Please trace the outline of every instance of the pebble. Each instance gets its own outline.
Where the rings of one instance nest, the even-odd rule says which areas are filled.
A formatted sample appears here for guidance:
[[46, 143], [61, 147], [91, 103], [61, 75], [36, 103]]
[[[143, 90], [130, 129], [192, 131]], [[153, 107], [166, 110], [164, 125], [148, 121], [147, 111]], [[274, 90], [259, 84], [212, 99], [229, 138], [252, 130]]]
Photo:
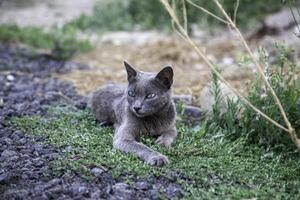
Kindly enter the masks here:
[[6, 150], [1, 153], [1, 157], [6, 158], [8, 158], [16, 155], [18, 154], [14, 151], [10, 150]]
[[100, 168], [96, 168], [96, 167], [92, 169], [91, 172], [93, 174], [97, 177], [100, 177], [101, 175], [104, 171], [104, 170]]
[[7, 75], [6, 78], [7, 80], [12, 82], [13, 80], [14, 82], [15, 78], [13, 75]]
[[4, 106], [4, 102], [3, 98], [0, 98], [0, 108]]
[[179, 185], [171, 183], [166, 189], [166, 193], [168, 198], [172, 198], [176, 196], [181, 196], [183, 195], [182, 190]]
[[150, 184], [148, 182], [142, 181], [140, 182], [136, 182], [135, 184], [135, 188], [139, 190], [146, 190], [150, 188]]
[[[0, 184], [5, 183], [5, 191], [0, 195], [0, 199], [110, 199], [133, 199], [148, 198], [152, 199], [153, 195], [151, 191], [157, 194], [159, 189], [151, 190], [152, 185], [144, 181], [137, 180], [133, 189], [126, 183], [116, 183], [110, 174], [108, 170], [100, 166], [92, 168], [91, 172], [98, 178], [93, 181], [88, 181], [82, 177], [80, 173], [71, 171], [68, 172], [58, 169], [58, 175], [49, 173], [48, 169], [53, 170], [53, 166], [48, 162], [58, 160], [64, 156], [59, 149], [43, 144], [44, 137], [26, 137], [23, 132], [17, 130], [8, 123], [3, 123], [12, 116], [35, 115], [40, 115], [45, 113], [44, 106], [55, 105], [59, 105], [67, 102], [59, 95], [54, 94], [60, 92], [72, 99], [76, 108], [83, 109], [86, 107], [86, 102], [74, 89], [71, 85], [65, 83], [51, 78], [49, 74], [58, 73], [64, 73], [77, 67], [77, 65], [69, 65], [66, 68], [64, 62], [52, 60], [44, 56], [34, 56], [25, 49], [17, 49], [6, 46], [0, 44], [0, 64], [0, 71], [4, 70], [3, 66], [13, 71], [10, 75], [0, 75], [0, 156]], [[169, 185], [166, 183], [160, 184], [161, 191]], [[27, 72], [20, 75], [14, 72]], [[67, 176], [61, 175], [60, 173], [70, 174]], [[173, 191], [168, 189], [170, 195]]]
[[133, 191], [129, 189], [129, 185], [125, 183], [116, 183], [116, 184], [112, 186], [112, 189], [114, 198], [118, 199], [122, 199], [127, 200], [132, 199], [133, 193]]
[[2, 173], [4, 174], [0, 174], [0, 184], [2, 184], [6, 183], [9, 177], [8, 173]]

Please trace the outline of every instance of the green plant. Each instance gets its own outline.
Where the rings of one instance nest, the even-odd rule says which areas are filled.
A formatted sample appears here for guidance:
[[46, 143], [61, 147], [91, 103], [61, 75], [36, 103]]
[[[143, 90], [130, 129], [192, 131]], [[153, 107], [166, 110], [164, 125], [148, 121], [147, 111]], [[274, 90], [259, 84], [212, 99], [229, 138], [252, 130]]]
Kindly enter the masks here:
[[[69, 23], [67, 26], [75, 27], [84, 30], [100, 31], [127, 30], [139, 29], [143, 30], [148, 29], [153, 29], [170, 30], [171, 25], [168, 14], [158, 0], [149, 0], [145, 1], [137, 0], [114, 0], [110, 1], [98, 1], [94, 7], [93, 14], [89, 16], [83, 15], [77, 19]], [[282, 5], [281, 1], [265, 0], [267, 1], [258, 1], [244, 0], [240, 2], [240, 6], [237, 15], [237, 21], [239, 25], [246, 27], [251, 25], [253, 21], [261, 20], [265, 14], [278, 10]], [[196, 8], [187, 3], [186, 2], [187, 17], [189, 21], [188, 26], [192, 24], [203, 24], [208, 26], [219, 25], [219, 22], [215, 20], [211, 17], [201, 12]], [[216, 10], [215, 4], [210, 0], [191, 0], [196, 4], [205, 8], [213, 12]], [[231, 16], [233, 17], [236, 0], [223, 0], [222, 4]], [[183, 5], [182, 1], [176, 0], [175, 4], [178, 15], [182, 14]]]
[[[228, 101], [228, 111], [221, 115], [218, 114], [218, 100], [215, 104], [216, 111], [210, 120], [210, 124], [218, 130], [222, 130], [225, 136], [232, 139], [236, 139], [242, 137], [247, 138], [248, 142], [255, 144], [262, 145], [266, 147], [271, 147], [283, 145], [286, 147], [293, 147], [293, 146], [287, 134], [265, 120], [246, 105], [241, 116], [238, 116], [238, 104], [235, 102]], [[295, 128], [297, 134], [299, 135], [300, 125], [300, 81], [297, 74], [297, 68], [292, 59], [293, 51], [290, 49], [282, 45], [276, 44], [277, 50], [274, 61], [270, 64], [266, 51], [262, 48], [259, 49], [260, 57], [265, 66], [265, 74], [279, 98], [284, 108], [291, 123]], [[265, 87], [264, 87], [259, 76], [250, 88], [247, 99], [255, 106], [260, 109], [274, 120], [282, 124], [284, 123], [279, 110], [270, 91]]]
[[82, 30], [101, 31], [125, 30], [130, 30], [133, 28], [134, 24], [132, 17], [128, 11], [129, 7], [128, 1], [118, 0], [112, 1], [100, 1], [96, 3], [94, 7], [92, 16], [82, 15], [77, 19], [71, 22], [66, 25], [68, 27], [72, 27], [77, 28]]
[[52, 38], [50, 34], [44, 33], [41, 29], [34, 27], [27, 27], [21, 28], [16, 25], [1, 25], [0, 28], [0, 41], [3, 42], [7, 43], [16, 42], [22, 42], [33, 47], [41, 48], [45, 48], [45, 49], [53, 47], [52, 46]]
[[69, 28], [63, 28], [62, 30], [58, 31], [54, 34], [52, 36], [52, 42], [51, 53], [52, 57], [58, 60], [68, 60], [73, 57], [76, 53], [82, 53], [87, 52], [93, 48], [91, 44], [87, 41], [81, 41], [76, 39], [76, 30]]
[[89, 166], [103, 166], [108, 169], [114, 179], [121, 176], [124, 181], [131, 181], [137, 177], [146, 179], [150, 176], [159, 177], [165, 177], [181, 185], [184, 191], [184, 199], [247, 199], [251, 198], [266, 199], [296, 199], [300, 197], [299, 188], [300, 164], [299, 155], [294, 152], [279, 152], [267, 151], [254, 145], [249, 144], [245, 138], [241, 137], [233, 141], [224, 139], [221, 131], [205, 130], [206, 124], [194, 127], [184, 125], [177, 122], [178, 138], [171, 148], [164, 148], [155, 144], [154, 139], [146, 136], [142, 138], [142, 142], [168, 156], [170, 164], [162, 168], [150, 167], [133, 156], [124, 154], [112, 148], [112, 129], [100, 127], [88, 110], [78, 110], [72, 107], [51, 107], [45, 116], [24, 116], [20, 118], [13, 118], [11, 122], [29, 136], [34, 135], [44, 136], [46, 142], [59, 148], [62, 153], [62, 159], [54, 160], [49, 171], [45, 174], [66, 175], [70, 170], [74, 170], [78, 173], [88, 175], [93, 178], [89, 172]]
[[78, 41], [75, 36], [76, 31], [70, 28], [56, 29], [48, 33], [44, 32], [42, 29], [35, 27], [26, 27], [22, 28], [15, 25], [0, 25], [0, 42], [7, 43], [22, 43], [28, 45], [29, 47], [43, 49], [47, 49], [51, 50], [51, 55], [54, 59], [61, 60], [67, 60], [71, 58], [76, 52], [85, 52], [91, 49], [92, 45], [87, 41]]

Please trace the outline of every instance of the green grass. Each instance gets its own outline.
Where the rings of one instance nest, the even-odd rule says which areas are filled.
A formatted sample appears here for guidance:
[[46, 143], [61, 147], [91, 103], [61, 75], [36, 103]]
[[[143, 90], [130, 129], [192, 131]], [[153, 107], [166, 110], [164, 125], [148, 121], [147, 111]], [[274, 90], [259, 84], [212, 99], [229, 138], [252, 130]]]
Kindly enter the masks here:
[[[76, 53], [81, 53], [86, 52], [92, 49], [92, 45], [87, 41], [79, 41], [76, 37], [76, 33], [79, 31], [103, 33], [107, 31], [126, 30], [147, 30], [151, 29], [166, 30], [170, 31], [171, 27], [170, 17], [158, 0], [141, 1], [139, 0], [115, 0], [111, 1], [100, 1], [96, 3], [93, 9], [93, 14], [88, 16], [83, 15], [66, 24], [61, 28], [52, 28], [50, 32], [45, 33], [42, 29], [35, 27], [19, 27], [15, 25], [0, 25], [0, 42], [5, 43], [22, 43], [34, 49], [38, 48], [51, 50], [53, 59], [61, 60], [68, 60]], [[282, 5], [281, 1], [269, 3], [272, 0], [262, 1], [257, 1], [245, 0], [241, 2], [237, 18], [241, 25], [252, 27], [252, 22], [261, 19], [265, 14], [279, 9]], [[208, 28], [214, 27], [220, 23], [187, 4], [188, 25], [195, 24], [200, 24]], [[195, 2], [211, 11], [217, 10], [211, 0], [196, 0]], [[235, 0], [224, 0], [223, 5], [232, 17], [234, 10], [234, 6]], [[177, 4], [178, 13], [182, 13], [182, 4], [180, 0]]]
[[128, 181], [137, 176], [146, 177], [152, 174], [157, 176], [162, 175], [168, 177], [171, 171], [182, 174], [186, 179], [178, 178], [177, 182], [183, 186], [185, 193], [184, 199], [239, 199], [243, 198], [274, 199], [299, 199], [300, 178], [300, 165], [299, 154], [294, 152], [287, 152], [278, 153], [247, 144], [243, 138], [234, 141], [226, 140], [221, 132], [207, 133], [205, 125], [193, 127], [186, 126], [178, 122], [177, 126], [179, 134], [177, 141], [170, 149], [159, 147], [152, 138], [142, 138], [144, 143], [168, 156], [170, 164], [162, 168], [148, 166], [133, 156], [124, 154], [111, 148], [113, 130], [109, 128], [101, 128], [89, 112], [66, 107], [55, 107], [50, 109], [45, 117], [29, 116], [12, 119], [12, 123], [18, 128], [31, 135], [39, 135], [46, 136], [45, 142], [64, 149], [67, 158], [60, 167], [66, 170], [82, 170], [82, 166], [101, 165], [111, 170], [113, 177], [117, 178], [121, 174], [127, 174]]
[[[273, 148], [273, 150], [282, 151], [291, 150], [296, 148], [288, 134], [274, 125], [270, 123], [248, 106], [239, 102], [227, 102], [228, 108], [227, 112], [223, 113], [220, 113], [220, 96], [219, 98], [220, 90], [216, 76], [213, 74], [214, 86], [213, 94], [216, 100], [211, 119], [208, 121], [210, 132], [220, 131], [229, 139], [235, 140], [242, 137], [247, 139], [247, 143], [265, 147], [266, 148]], [[273, 89], [279, 98], [289, 120], [299, 138], [300, 136], [300, 90], [299, 67], [294, 59], [295, 57], [295, 51], [283, 45], [275, 43], [275, 46], [277, 50], [274, 54], [272, 63], [263, 48], [259, 49], [260, 60], [264, 67], [264, 75], [269, 81]], [[278, 107], [269, 89], [267, 89], [260, 77], [256, 77], [250, 86], [247, 98], [251, 103], [271, 118], [280, 124], [285, 126], [285, 123]], [[237, 114], [242, 107], [243, 111], [241, 115]]]
[[[170, 17], [162, 5], [158, 0], [150, 0], [146, 1], [136, 0], [113, 0], [109, 1], [100, 1], [95, 4], [92, 15], [83, 15], [77, 19], [74, 20], [66, 25], [86, 31], [96, 31], [101, 32], [119, 30], [147, 30], [152, 29], [167, 30], [171, 30], [171, 24]], [[267, 14], [278, 10], [285, 5], [280, 1], [268, 0], [262, 1], [242, 0], [237, 13], [237, 22], [240, 27], [248, 27], [250, 28]], [[192, 24], [197, 24], [209, 29], [210, 28], [222, 24], [218, 21], [197, 9], [189, 4], [186, 4], [188, 23], [188, 27]], [[193, 2], [222, 17], [222, 14], [211, 0], [193, 0]], [[225, 0], [220, 1], [230, 16], [234, 16], [234, 11], [236, 0]], [[182, 12], [183, 8], [182, 1], [175, 1], [177, 13], [182, 20]]]
[[72, 57], [75, 53], [80, 52], [80, 53], [89, 51], [93, 46], [87, 41], [78, 41], [75, 36], [75, 30], [70, 28], [62, 29], [54, 29], [48, 33], [44, 32], [41, 28], [33, 27], [26, 27], [22, 28], [15, 25], [0, 25], [0, 42], [5, 43], [21, 43], [26, 45], [34, 49], [48, 49], [52, 51], [52, 55], [55, 59], [62, 60], [66, 60]]

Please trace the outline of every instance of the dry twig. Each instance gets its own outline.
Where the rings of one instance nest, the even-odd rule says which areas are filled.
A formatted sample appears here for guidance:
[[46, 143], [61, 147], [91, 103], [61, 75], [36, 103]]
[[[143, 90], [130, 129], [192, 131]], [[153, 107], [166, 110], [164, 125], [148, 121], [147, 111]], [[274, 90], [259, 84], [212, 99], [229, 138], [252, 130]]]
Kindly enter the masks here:
[[[253, 54], [241, 33], [239, 30], [218, 1], [219, 0], [213, 0], [216, 4], [225, 17], [227, 21], [224, 20], [214, 15], [217, 19], [231, 26], [237, 32], [239, 37], [252, 59], [254, 63], [257, 67], [266, 84], [270, 90], [278, 106], [286, 124], [288, 128], [283, 126], [268, 116], [248, 101], [242, 94], [229, 84], [224, 78], [218, 71], [214, 65], [207, 57], [205, 54], [195, 43], [189, 36], [187, 32], [181, 24], [174, 10], [170, 5], [167, 0], [160, 0], [160, 1], [168, 12], [172, 19], [172, 23], [176, 25], [177, 29], [176, 30], [185, 40], [187, 42], [194, 48], [196, 52], [205, 62], [212, 70], [222, 82], [228, 86], [245, 104], [252, 108], [252, 109], [277, 127], [283, 130], [288, 133], [292, 140], [300, 151], [300, 141], [297, 137], [295, 130], [292, 127], [281, 104], [281, 103], [270, 84], [265, 77], [261, 66], [256, 60]], [[200, 9], [206, 13], [211, 13], [205, 9], [193, 3], [189, 0], [185, 0], [189, 3]]]
[[241, 1], [237, 0], [236, 1], [236, 2], [234, 10], [234, 18], [233, 16], [234, 21], [233, 19], [234, 24], [236, 24], [237, 10], [238, 12], [239, 2]]
[[258, 61], [256, 59], [254, 55], [250, 49], [248, 45], [240, 31], [235, 24], [228, 15], [218, 0], [214, 0], [215, 3], [223, 14], [224, 16], [230, 24], [231, 26], [236, 32], [237, 33], [240, 40], [243, 44], [246, 49], [252, 60], [259, 72], [263, 80], [273, 96], [274, 99], [277, 105], [284, 120], [286, 125], [288, 128], [288, 132], [292, 140], [295, 144], [300, 151], [300, 141], [297, 137], [295, 130], [294, 130], [289, 121], [282, 105], [279, 99], [274, 90], [270, 84], [268, 80], [264, 75], [264, 72], [262, 67]]
[[214, 14], [200, 6], [196, 4], [190, 0], [186, 0], [186, 2], [187, 2], [191, 5], [199, 9], [207, 14], [220, 21], [228, 25], [230, 24], [225, 20], [218, 16]]

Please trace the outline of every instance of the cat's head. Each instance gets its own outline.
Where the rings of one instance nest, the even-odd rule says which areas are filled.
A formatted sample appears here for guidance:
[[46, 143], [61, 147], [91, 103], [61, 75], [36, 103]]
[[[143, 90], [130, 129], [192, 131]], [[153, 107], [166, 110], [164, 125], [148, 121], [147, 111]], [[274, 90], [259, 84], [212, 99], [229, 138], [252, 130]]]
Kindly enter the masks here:
[[156, 73], [151, 73], [139, 71], [135, 69], [129, 64], [125, 60], [124, 63], [127, 73], [128, 84], [127, 91], [127, 100], [129, 104], [129, 110], [133, 113], [138, 117], [144, 117], [152, 115], [159, 112], [166, 106], [170, 104], [171, 100], [171, 87], [173, 83], [173, 71], [170, 66], [164, 67], [160, 72]]

